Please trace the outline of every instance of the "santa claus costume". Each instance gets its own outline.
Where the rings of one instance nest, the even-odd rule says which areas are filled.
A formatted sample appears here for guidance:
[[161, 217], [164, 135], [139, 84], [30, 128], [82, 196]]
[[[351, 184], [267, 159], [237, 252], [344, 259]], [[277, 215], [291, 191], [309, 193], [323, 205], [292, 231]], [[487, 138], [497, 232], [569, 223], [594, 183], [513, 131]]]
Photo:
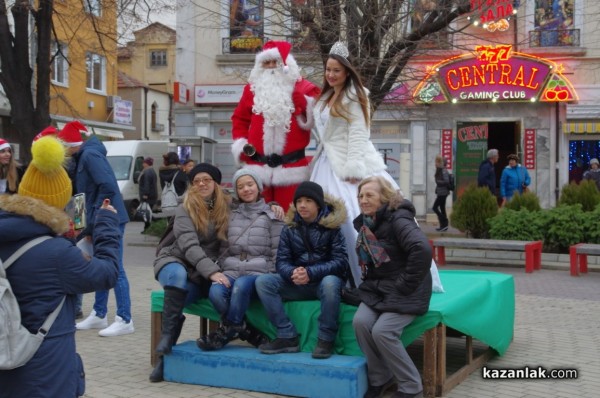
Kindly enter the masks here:
[[[263, 46], [263, 51], [257, 54], [255, 64], [249, 77], [249, 82], [244, 89], [240, 102], [232, 115], [233, 156], [237, 163], [255, 172], [261, 179], [264, 186], [263, 195], [266, 201], [277, 201], [286, 211], [292, 201], [297, 186], [309, 178], [309, 161], [305, 155], [305, 150], [310, 140], [310, 130], [313, 124], [312, 107], [315, 98], [319, 93], [319, 87], [302, 78], [298, 64], [290, 53], [291, 47], [290, 43], [279, 41], [270, 41]], [[277, 61], [277, 66], [273, 69], [264, 66], [263, 62]]]

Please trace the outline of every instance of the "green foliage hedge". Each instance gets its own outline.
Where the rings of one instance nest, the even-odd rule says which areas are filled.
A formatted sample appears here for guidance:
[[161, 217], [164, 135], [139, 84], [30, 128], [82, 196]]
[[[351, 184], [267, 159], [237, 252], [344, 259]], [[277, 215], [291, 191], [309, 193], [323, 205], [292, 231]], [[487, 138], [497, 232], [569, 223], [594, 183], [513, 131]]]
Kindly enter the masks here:
[[468, 236], [475, 238], [487, 238], [489, 235], [489, 226], [487, 220], [495, 216], [498, 211], [498, 207], [497, 200], [486, 187], [478, 187], [474, 184], [470, 184], [454, 204], [452, 213], [450, 217], [451, 225], [463, 232], [466, 232]]
[[579, 184], [573, 183], [563, 187], [558, 206], [552, 209], [541, 209], [536, 195], [530, 191], [520, 195], [515, 195], [511, 201], [498, 211], [495, 199], [487, 189], [470, 186], [454, 205], [451, 221], [452, 226], [475, 238], [486, 238], [509, 240], [543, 240], [545, 252], [567, 253], [572, 244], [583, 242], [600, 244], [600, 194], [593, 182], [584, 181]]
[[552, 209], [545, 209], [538, 211], [502, 209], [497, 216], [489, 219], [491, 239], [518, 240], [542, 240], [544, 244], [544, 252], [568, 253], [569, 247], [573, 244], [583, 242], [600, 244], [600, 205], [590, 212], [585, 212], [580, 204], [573, 205], [561, 205]]

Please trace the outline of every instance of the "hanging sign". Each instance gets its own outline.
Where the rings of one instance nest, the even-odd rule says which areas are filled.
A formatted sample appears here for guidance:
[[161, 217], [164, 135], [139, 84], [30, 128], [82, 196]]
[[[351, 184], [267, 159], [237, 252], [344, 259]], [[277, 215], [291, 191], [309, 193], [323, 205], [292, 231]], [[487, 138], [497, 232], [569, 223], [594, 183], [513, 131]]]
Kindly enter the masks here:
[[441, 136], [441, 156], [446, 159], [447, 163], [446, 167], [449, 171], [453, 169], [453, 150], [452, 143], [453, 145], [452, 137], [452, 133], [453, 133], [452, 129], [443, 129]]
[[525, 129], [524, 141], [523, 162], [524, 166], [528, 169], [535, 169], [535, 165], [536, 149], [535, 151], [536, 143], [536, 129]]
[[577, 100], [576, 93], [571, 83], [563, 74], [563, 67], [549, 60], [518, 52], [514, 52], [511, 45], [499, 45], [497, 46], [477, 46], [474, 54], [470, 53], [445, 60], [429, 68], [427, 76], [420, 82], [415, 91], [416, 102], [426, 103], [496, 102], [556, 102]]

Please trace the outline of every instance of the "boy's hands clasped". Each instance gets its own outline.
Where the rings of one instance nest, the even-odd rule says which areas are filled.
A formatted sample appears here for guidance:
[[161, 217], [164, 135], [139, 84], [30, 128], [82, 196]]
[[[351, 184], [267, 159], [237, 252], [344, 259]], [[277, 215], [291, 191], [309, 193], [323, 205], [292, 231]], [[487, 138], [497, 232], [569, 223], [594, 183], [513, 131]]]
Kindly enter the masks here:
[[307, 270], [303, 267], [298, 267], [294, 269], [294, 270], [291, 277], [292, 281], [297, 285], [304, 285], [309, 283], [310, 279]]

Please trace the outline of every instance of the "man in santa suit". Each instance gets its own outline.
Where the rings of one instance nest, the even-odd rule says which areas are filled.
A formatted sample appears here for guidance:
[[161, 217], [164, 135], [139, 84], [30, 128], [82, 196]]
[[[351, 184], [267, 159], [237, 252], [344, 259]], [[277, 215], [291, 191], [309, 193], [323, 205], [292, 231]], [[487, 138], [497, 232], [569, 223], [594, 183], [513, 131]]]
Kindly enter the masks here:
[[263, 195], [267, 202], [276, 201], [287, 211], [297, 186], [302, 182], [309, 179], [309, 161], [305, 155], [305, 150], [310, 140], [310, 130], [313, 124], [312, 105], [320, 90], [317, 86], [302, 78], [299, 67], [290, 52], [291, 44], [281, 41], [270, 41], [265, 44], [262, 51], [257, 54], [255, 63], [239, 103], [232, 116], [233, 155], [236, 162], [253, 171], [261, 178], [264, 186]]

